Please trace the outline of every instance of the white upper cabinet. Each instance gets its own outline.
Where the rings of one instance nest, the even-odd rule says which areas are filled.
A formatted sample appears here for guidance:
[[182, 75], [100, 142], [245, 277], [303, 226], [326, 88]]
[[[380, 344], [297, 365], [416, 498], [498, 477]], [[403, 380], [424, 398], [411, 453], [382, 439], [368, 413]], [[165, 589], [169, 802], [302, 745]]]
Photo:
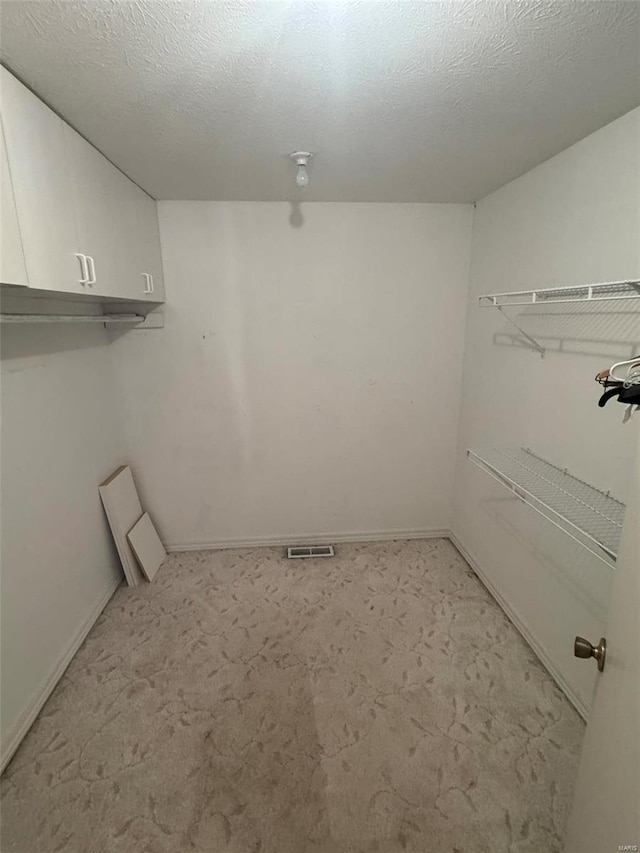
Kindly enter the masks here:
[[79, 244], [88, 256], [91, 277], [88, 288], [95, 295], [144, 301], [148, 300], [161, 301], [164, 297], [156, 202], [130, 180], [69, 126], [65, 126], [70, 160], [73, 164], [73, 182]]
[[5, 132], [10, 179], [7, 186], [13, 190], [26, 267], [23, 283], [35, 288], [68, 293], [80, 293], [102, 298], [162, 302], [164, 294], [156, 203], [7, 71], [3, 68], [0, 105]]
[[77, 247], [76, 223], [63, 124], [62, 120], [7, 71], [1, 68], [1, 110], [12, 185], [30, 287], [65, 292], [86, 292], [86, 267], [76, 255]]
[[0, 209], [0, 282], [9, 284], [27, 286], [28, 282], [21, 237], [19, 228], [15, 203], [5, 146], [3, 130], [0, 125], [0, 176], [1, 186]]

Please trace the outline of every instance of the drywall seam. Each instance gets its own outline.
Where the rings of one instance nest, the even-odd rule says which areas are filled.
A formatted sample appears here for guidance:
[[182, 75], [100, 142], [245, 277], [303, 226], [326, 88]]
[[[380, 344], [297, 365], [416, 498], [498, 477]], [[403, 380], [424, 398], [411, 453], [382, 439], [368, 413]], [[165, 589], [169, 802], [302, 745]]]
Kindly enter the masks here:
[[164, 543], [165, 549], [169, 552], [208, 550], [218, 550], [232, 548], [282, 546], [288, 545], [309, 544], [317, 545], [337, 543], [362, 542], [440, 538], [450, 538], [450, 530], [442, 528], [419, 528], [415, 529], [392, 529], [380, 531], [365, 531], [285, 536], [287, 535], [257, 537], [245, 539], [237, 539], [190, 543]]
[[458, 538], [456, 534], [451, 531], [448, 537], [452, 543], [480, 580], [524, 639], [567, 698], [586, 722], [588, 721], [588, 710], [583, 700], [578, 693], [574, 691], [550, 657], [515, 609], [502, 597], [478, 563]]
[[17, 722], [3, 747], [0, 762], [0, 773], [3, 772], [29, 730], [78, 650], [108, 602], [122, 581], [122, 577], [117, 577], [115, 581], [110, 584], [107, 590], [89, 616], [83, 623], [66, 651], [49, 675], [35, 693], [33, 698]]

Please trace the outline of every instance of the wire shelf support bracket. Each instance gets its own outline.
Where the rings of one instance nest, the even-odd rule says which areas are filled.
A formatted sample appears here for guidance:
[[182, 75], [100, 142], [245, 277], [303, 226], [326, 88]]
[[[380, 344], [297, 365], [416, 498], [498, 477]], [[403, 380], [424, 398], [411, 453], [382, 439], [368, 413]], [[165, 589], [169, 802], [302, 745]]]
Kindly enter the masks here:
[[496, 306], [502, 315], [511, 325], [517, 329], [520, 334], [530, 346], [533, 349], [540, 354], [541, 358], [544, 358], [546, 350], [516, 322], [510, 315], [506, 313], [501, 305], [496, 305]]

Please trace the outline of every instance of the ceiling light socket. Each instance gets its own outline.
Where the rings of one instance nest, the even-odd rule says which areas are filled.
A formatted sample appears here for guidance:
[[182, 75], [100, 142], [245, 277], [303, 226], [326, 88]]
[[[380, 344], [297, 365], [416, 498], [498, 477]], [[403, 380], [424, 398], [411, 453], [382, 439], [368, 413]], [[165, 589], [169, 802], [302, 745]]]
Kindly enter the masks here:
[[297, 166], [296, 181], [297, 187], [305, 188], [309, 182], [309, 175], [307, 170], [307, 166], [310, 159], [314, 156], [312, 152], [300, 151], [296, 151], [289, 155], [290, 159], [294, 161]]

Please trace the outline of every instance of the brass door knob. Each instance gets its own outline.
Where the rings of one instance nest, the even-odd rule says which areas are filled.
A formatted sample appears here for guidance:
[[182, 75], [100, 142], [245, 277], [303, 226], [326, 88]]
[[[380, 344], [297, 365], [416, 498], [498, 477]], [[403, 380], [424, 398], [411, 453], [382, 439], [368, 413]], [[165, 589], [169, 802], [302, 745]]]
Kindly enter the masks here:
[[606, 642], [605, 638], [601, 638], [598, 646], [594, 646], [587, 640], [581, 637], [577, 636], [574, 643], [574, 656], [587, 659], [592, 657], [596, 659], [599, 672], [604, 670], [606, 655]]

